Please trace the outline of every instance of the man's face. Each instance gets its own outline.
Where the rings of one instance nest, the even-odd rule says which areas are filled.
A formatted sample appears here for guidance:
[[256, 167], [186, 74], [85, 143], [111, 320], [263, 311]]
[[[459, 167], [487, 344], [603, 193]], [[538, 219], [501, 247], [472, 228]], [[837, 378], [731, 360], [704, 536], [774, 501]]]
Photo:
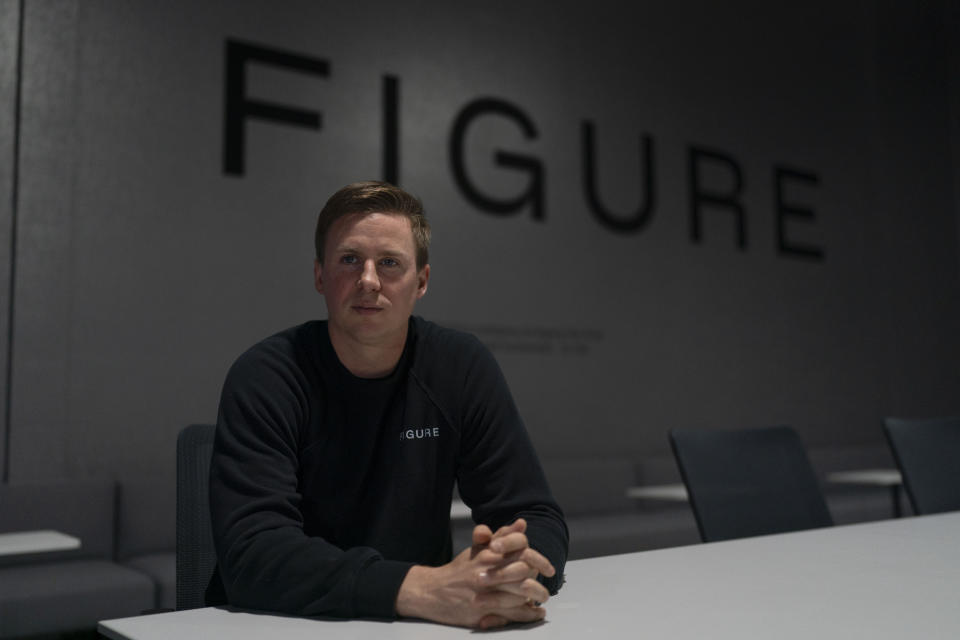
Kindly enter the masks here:
[[349, 214], [335, 221], [326, 235], [323, 265], [315, 260], [315, 287], [325, 297], [328, 310], [328, 324], [332, 340], [346, 340], [369, 346], [387, 346], [405, 338], [408, 320], [418, 299], [425, 294], [429, 277], [429, 264], [418, 270], [416, 264], [414, 239], [409, 219], [401, 215], [385, 213]]

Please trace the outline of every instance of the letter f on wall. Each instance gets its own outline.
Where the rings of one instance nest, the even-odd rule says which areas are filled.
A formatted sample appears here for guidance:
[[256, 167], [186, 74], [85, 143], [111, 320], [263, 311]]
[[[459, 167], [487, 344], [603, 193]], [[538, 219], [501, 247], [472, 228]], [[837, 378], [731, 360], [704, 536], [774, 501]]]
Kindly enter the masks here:
[[248, 60], [326, 77], [330, 74], [328, 61], [233, 40], [227, 39], [226, 44], [225, 113], [223, 155], [223, 170], [226, 174], [243, 176], [245, 167], [245, 123], [247, 118], [254, 118], [314, 129], [321, 129], [321, 114], [317, 112], [248, 98], [246, 91], [246, 68]]

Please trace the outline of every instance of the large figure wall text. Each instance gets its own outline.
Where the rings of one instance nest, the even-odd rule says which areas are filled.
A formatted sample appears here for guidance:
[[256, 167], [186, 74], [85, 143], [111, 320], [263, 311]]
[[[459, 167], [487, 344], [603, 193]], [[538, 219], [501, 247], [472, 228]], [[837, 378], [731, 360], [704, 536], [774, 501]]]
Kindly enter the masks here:
[[[228, 38], [225, 48], [225, 87], [223, 153], [223, 172], [228, 176], [244, 177], [246, 153], [245, 128], [247, 120], [254, 119], [319, 131], [325, 126], [321, 111], [303, 106], [280, 104], [247, 94], [247, 64], [254, 63], [276, 67], [306, 76], [306, 81], [328, 80], [332, 75], [332, 65], [327, 59]], [[467, 160], [473, 160], [465, 143], [470, 126], [481, 118], [500, 117], [513, 123], [525, 140], [536, 140], [539, 134], [534, 118], [521, 107], [501, 97], [478, 97], [462, 107], [453, 119], [448, 142], [449, 169], [460, 194], [481, 212], [496, 216], [511, 216], [525, 213], [540, 223], [549, 221], [549, 205], [545, 197], [548, 168], [543, 158], [508, 150], [497, 150], [491, 159], [496, 167], [524, 175], [526, 186], [520, 193], [500, 194], [482, 191], [470, 178]], [[695, 244], [704, 242], [703, 221], [705, 214], [728, 216], [733, 226], [737, 249], [746, 252], [750, 243], [748, 212], [743, 202], [747, 181], [741, 164], [730, 152], [700, 145], [689, 145], [685, 151], [689, 241]], [[809, 235], [817, 217], [813, 204], [820, 181], [817, 171], [774, 162], [765, 178], [771, 181], [773, 197], [768, 215], [774, 218], [772, 243], [779, 257], [818, 262], [825, 260], [825, 247], [801, 238]], [[582, 195], [589, 211], [598, 224], [616, 234], [641, 234], [654, 220], [657, 208], [658, 194], [656, 140], [649, 132], [638, 135], [638, 147], [642, 200], [633, 211], [614, 211], [604, 204], [597, 173], [596, 123], [586, 118], [579, 123]], [[400, 134], [400, 107], [401, 79], [393, 75], [381, 76], [382, 131], [382, 179], [399, 184], [401, 171]]]

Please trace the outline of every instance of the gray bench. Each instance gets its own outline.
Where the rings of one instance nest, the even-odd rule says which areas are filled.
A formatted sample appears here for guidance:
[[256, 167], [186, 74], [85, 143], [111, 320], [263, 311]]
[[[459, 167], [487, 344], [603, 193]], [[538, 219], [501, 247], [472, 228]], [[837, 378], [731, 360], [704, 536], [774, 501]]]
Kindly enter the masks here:
[[643, 467], [627, 457], [598, 457], [594, 458], [544, 459], [544, 469], [555, 497], [564, 511], [570, 535], [569, 559], [575, 559], [625, 553], [698, 542], [696, 524], [688, 505], [655, 501], [636, 501], [625, 496], [627, 488], [637, 484], [644, 475]]
[[145, 574], [114, 562], [115, 484], [109, 481], [65, 481], [56, 483], [0, 485], [0, 532], [53, 529], [81, 539], [81, 548], [66, 551], [0, 556], [0, 634], [2, 638], [96, 628], [97, 620], [134, 615], [154, 606], [154, 584]]
[[150, 578], [154, 586], [154, 609], [174, 609], [176, 602], [176, 585], [175, 528], [176, 494], [175, 480], [172, 474], [168, 477], [140, 478], [122, 481], [118, 488], [118, 501], [116, 555], [117, 562], [141, 572]]

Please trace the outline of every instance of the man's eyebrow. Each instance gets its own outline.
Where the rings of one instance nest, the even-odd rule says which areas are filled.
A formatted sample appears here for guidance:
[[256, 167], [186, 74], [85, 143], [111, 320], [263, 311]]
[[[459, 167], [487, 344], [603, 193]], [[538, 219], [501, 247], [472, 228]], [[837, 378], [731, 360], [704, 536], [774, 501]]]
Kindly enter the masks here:
[[[405, 257], [406, 253], [403, 249], [389, 248], [379, 248], [374, 252], [378, 255], [389, 257], [400, 258]], [[336, 247], [333, 252], [338, 254], [343, 253], [363, 253], [362, 250], [352, 245], [345, 244]]]

